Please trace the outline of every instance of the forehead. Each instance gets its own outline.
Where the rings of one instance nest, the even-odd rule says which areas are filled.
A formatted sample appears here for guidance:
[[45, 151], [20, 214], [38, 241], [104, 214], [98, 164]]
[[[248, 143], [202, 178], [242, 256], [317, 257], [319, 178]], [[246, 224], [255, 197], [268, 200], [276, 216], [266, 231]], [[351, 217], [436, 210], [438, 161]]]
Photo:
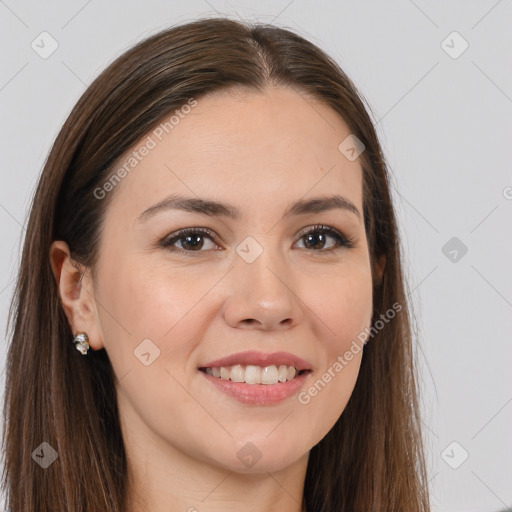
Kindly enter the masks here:
[[113, 172], [122, 167], [129, 170], [116, 188], [112, 207], [134, 215], [171, 193], [180, 193], [192, 196], [215, 198], [242, 207], [261, 207], [268, 200], [278, 204], [281, 197], [285, 203], [308, 196], [338, 192], [350, 198], [360, 208], [362, 203], [361, 190], [361, 169], [359, 160], [350, 161], [338, 149], [339, 144], [351, 133], [344, 120], [327, 105], [287, 88], [272, 88], [262, 92], [215, 94], [199, 98], [193, 106], [166, 118], [114, 164]]

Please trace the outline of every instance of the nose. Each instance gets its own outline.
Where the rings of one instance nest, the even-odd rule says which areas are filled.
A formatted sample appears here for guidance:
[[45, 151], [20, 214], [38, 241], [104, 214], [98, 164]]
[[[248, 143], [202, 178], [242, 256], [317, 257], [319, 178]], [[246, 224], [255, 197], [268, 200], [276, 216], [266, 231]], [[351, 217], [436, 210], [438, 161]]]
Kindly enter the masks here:
[[267, 330], [282, 330], [291, 328], [300, 322], [303, 314], [303, 304], [298, 295], [292, 272], [273, 251], [272, 256], [270, 249], [265, 249], [255, 260], [250, 263], [238, 257], [230, 273], [229, 292], [224, 307], [225, 320], [231, 326], [237, 328]]

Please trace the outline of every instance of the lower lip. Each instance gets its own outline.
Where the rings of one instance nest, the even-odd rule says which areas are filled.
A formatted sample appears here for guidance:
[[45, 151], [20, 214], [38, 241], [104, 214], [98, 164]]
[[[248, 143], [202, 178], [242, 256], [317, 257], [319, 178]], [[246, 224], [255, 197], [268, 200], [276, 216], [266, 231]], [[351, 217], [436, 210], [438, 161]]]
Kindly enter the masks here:
[[246, 404], [261, 405], [268, 405], [278, 403], [288, 398], [296, 393], [303, 385], [310, 372], [306, 372], [291, 380], [283, 383], [279, 382], [271, 385], [263, 384], [251, 384], [234, 382], [211, 376], [202, 371], [199, 372], [221, 391], [242, 403]]

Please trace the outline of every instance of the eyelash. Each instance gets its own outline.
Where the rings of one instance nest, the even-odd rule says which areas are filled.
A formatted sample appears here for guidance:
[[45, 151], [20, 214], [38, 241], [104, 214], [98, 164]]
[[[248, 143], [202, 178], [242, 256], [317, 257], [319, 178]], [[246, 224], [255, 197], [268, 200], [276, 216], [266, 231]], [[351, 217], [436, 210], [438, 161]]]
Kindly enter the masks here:
[[[159, 243], [160, 246], [172, 252], [180, 252], [192, 257], [195, 253], [206, 252], [202, 250], [193, 251], [183, 249], [176, 247], [171, 247], [174, 243], [192, 234], [201, 234], [207, 236], [218, 245], [217, 238], [213, 231], [207, 228], [185, 228], [163, 239]], [[310, 252], [323, 253], [329, 253], [335, 250], [345, 248], [349, 249], [354, 247], [354, 239], [346, 236], [334, 229], [323, 225], [317, 225], [307, 228], [299, 233], [299, 240], [312, 233], [319, 232], [330, 235], [338, 242], [339, 246], [330, 249], [312, 250], [304, 249]]]

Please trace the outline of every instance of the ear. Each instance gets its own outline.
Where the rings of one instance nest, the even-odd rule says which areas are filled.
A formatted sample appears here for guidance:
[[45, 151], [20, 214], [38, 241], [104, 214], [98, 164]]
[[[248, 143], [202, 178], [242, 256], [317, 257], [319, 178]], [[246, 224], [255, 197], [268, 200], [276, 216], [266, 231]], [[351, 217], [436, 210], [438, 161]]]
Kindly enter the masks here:
[[375, 266], [375, 271], [374, 284], [379, 285], [381, 284], [386, 263], [386, 257], [385, 255], [381, 255], [378, 259], [378, 260]]
[[103, 342], [98, 317], [97, 304], [94, 297], [94, 288], [92, 279], [89, 269], [82, 267], [71, 258], [68, 245], [63, 241], [54, 241], [51, 246], [49, 255], [52, 269], [58, 287], [60, 300], [74, 336], [80, 331], [85, 331], [89, 338], [89, 345], [94, 351], [103, 348]]

